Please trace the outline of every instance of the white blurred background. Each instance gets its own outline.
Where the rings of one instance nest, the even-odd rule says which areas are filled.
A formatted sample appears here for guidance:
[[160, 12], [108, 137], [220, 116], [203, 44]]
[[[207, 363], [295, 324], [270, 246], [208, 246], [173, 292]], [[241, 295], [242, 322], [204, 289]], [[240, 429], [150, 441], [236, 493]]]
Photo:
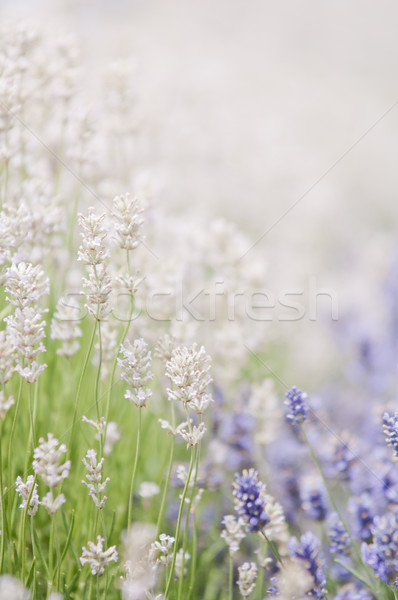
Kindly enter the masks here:
[[[82, 63], [88, 94], [95, 105], [96, 82], [103, 65], [118, 58], [133, 60], [139, 129], [137, 158], [150, 174], [159, 199], [169, 210], [230, 219], [248, 232], [269, 265], [269, 289], [276, 295], [283, 290], [308, 288], [309, 279], [315, 277], [319, 288], [331, 289], [338, 295], [340, 324], [356, 313], [376, 331], [383, 319], [383, 284], [396, 252], [398, 216], [397, 190], [398, 176], [398, 83], [397, 3], [390, 0], [336, 0], [332, 2], [309, 0], [132, 0], [1, 1], [1, 17], [23, 16], [51, 28], [76, 32], [82, 49]], [[306, 317], [295, 323], [274, 323], [271, 337], [287, 339], [290, 358], [284, 366], [283, 377], [323, 378], [322, 372], [332, 363], [337, 365], [338, 344], [328, 332], [339, 325], [331, 321], [325, 302], [323, 323], [312, 322]], [[250, 261], [250, 250], [242, 260]]]

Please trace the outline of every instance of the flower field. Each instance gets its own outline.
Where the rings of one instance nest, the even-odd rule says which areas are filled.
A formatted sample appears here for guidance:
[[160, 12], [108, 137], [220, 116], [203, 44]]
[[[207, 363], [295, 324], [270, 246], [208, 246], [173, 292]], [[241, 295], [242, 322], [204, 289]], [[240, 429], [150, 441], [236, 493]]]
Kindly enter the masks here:
[[[257, 238], [244, 223], [192, 209], [185, 211], [160, 200], [162, 193], [143, 163], [148, 150], [156, 141], [145, 118], [141, 120], [130, 60], [110, 61], [89, 79], [82, 74], [78, 35], [58, 34], [20, 20], [2, 28], [0, 47], [0, 600], [188, 600], [279, 599], [392, 600], [398, 596], [398, 414], [396, 410], [397, 302], [397, 266], [394, 251], [384, 261], [378, 284], [380, 323], [375, 324], [360, 313], [342, 314], [335, 290], [310, 282], [309, 298], [304, 299], [294, 285], [272, 296], [268, 276], [273, 249], [270, 242], [266, 258]], [[316, 349], [301, 342], [300, 329], [287, 329], [308, 317], [310, 322], [322, 321]], [[326, 296], [327, 305], [318, 306], [319, 297]]]

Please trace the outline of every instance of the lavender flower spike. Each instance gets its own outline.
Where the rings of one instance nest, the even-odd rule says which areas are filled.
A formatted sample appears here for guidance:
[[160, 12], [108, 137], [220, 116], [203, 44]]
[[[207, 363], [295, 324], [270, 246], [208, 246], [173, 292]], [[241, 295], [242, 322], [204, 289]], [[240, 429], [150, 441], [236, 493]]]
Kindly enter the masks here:
[[392, 447], [394, 451], [395, 457], [398, 457], [398, 412], [396, 412], [391, 416], [386, 412], [383, 416], [383, 431], [386, 437], [385, 439], [387, 444]]
[[235, 507], [239, 516], [243, 518], [248, 532], [257, 532], [262, 530], [270, 523], [270, 519], [265, 509], [266, 502], [265, 491], [266, 485], [258, 480], [258, 473], [253, 469], [248, 470], [243, 470], [242, 475], [235, 473], [235, 478], [233, 495], [235, 500]]
[[295, 424], [302, 424], [306, 420], [308, 411], [308, 407], [305, 401], [307, 398], [307, 394], [293, 386], [286, 394], [286, 399], [285, 404], [289, 409], [286, 413], [286, 419], [290, 421]]

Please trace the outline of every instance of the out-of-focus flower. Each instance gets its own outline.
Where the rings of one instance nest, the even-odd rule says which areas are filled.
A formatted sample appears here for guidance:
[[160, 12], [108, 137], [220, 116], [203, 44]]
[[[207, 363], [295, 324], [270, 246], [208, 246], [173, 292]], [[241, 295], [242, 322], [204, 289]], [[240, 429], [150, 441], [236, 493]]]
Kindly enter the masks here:
[[245, 525], [245, 520], [241, 517], [237, 518], [232, 515], [225, 515], [222, 522], [224, 528], [221, 534], [221, 538], [223, 538], [229, 547], [229, 551], [231, 555], [235, 554], [239, 549], [240, 541], [245, 538], [245, 534], [243, 528]]
[[19, 475], [16, 480], [16, 490], [22, 499], [22, 503], [20, 504], [20, 508], [25, 509], [30, 495], [29, 507], [27, 513], [27, 514], [32, 517], [36, 514], [39, 504], [39, 498], [37, 490], [37, 483], [34, 484], [33, 491], [32, 488], [35, 479], [33, 475], [29, 475], [25, 484], [22, 479]]
[[286, 394], [286, 399], [285, 404], [288, 409], [285, 416], [287, 420], [295, 424], [302, 424], [306, 420], [308, 411], [308, 407], [306, 403], [307, 395], [300, 390], [293, 386]]
[[242, 597], [245, 598], [249, 597], [254, 590], [256, 582], [258, 571], [256, 564], [252, 562], [250, 563], [246, 562], [238, 568], [239, 576], [238, 582], [239, 591]]
[[299, 541], [294, 537], [290, 539], [289, 546], [290, 554], [292, 558], [300, 562], [306, 569], [313, 579], [313, 587], [310, 593], [317, 598], [324, 598], [326, 592], [325, 588], [326, 582], [324, 562], [320, 550], [320, 542], [313, 533], [308, 532], [302, 535], [300, 541]]
[[47, 442], [44, 438], [39, 438], [39, 445], [34, 451], [33, 468], [36, 474], [40, 476], [47, 485], [51, 488], [58, 486], [62, 481], [68, 477], [71, 465], [69, 460], [61, 465], [61, 457], [67, 449], [64, 443], [58, 446], [59, 442], [58, 439], [54, 437], [52, 433], [49, 433]]

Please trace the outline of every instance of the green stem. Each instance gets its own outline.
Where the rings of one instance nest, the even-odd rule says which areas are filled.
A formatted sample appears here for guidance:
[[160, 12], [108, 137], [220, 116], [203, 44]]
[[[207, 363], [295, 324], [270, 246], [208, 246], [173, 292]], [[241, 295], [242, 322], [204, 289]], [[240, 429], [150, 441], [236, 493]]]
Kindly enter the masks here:
[[[107, 397], [106, 406], [105, 416], [106, 426], [107, 426], [109, 415], [111, 395], [112, 390], [114, 383], [114, 378], [117, 364], [118, 352], [114, 359], [112, 367], [109, 385]], [[132, 298], [131, 305], [129, 315], [128, 322], [122, 334], [119, 344], [118, 350], [124, 342], [126, 338], [131, 322], [133, 312], [134, 308], [133, 300]], [[106, 438], [106, 428], [104, 435]]]
[[174, 571], [177, 553], [178, 543], [181, 528], [182, 516], [186, 497], [190, 481], [194, 463], [194, 450], [192, 447], [191, 451], [191, 455], [189, 469], [186, 482], [184, 488], [180, 503], [175, 536], [175, 542], [172, 562], [164, 596], [166, 600], [168, 595], [170, 589], [173, 575]]
[[229, 600], [233, 600], [233, 575], [234, 563], [232, 554], [230, 554], [229, 561]]
[[190, 599], [195, 583], [196, 571], [197, 546], [197, 525], [196, 520], [195, 513], [193, 513], [193, 533], [192, 546], [191, 571], [189, 587], [188, 594], [188, 600]]
[[[102, 347], [101, 324], [98, 320], [98, 327], [99, 349], [99, 360], [96, 378], [95, 385], [95, 403], [96, 407], [97, 419], [98, 423], [100, 423], [99, 396], [99, 391], [100, 381], [102, 362], [102, 351], [103, 353]], [[100, 449], [99, 454], [101, 458], [102, 455], [102, 446], [104, 441], [101, 433], [99, 436], [99, 445]]]
[[[172, 436], [168, 467], [167, 475], [163, 491], [163, 493], [157, 524], [157, 537], [159, 536], [161, 528], [163, 516], [165, 508], [169, 486], [171, 475], [174, 458], [175, 446], [175, 437], [173, 434]], [[172, 423], [173, 429], [175, 425], [175, 416], [174, 405], [175, 404], [171, 403]]]
[[3, 473], [2, 443], [3, 435], [2, 429], [3, 427], [3, 420], [0, 420], [0, 503], [2, 523], [2, 534], [0, 538], [0, 573], [4, 573], [3, 569], [5, 553], [5, 546], [6, 526], [5, 509], [4, 496]]
[[48, 581], [47, 594], [47, 598], [49, 598], [52, 590], [53, 576], [53, 552], [54, 530], [54, 515], [51, 515], [50, 533], [49, 542], [49, 551], [48, 574]]
[[142, 417], [141, 414], [142, 409], [143, 408], [139, 407], [138, 427], [137, 436], [136, 446], [136, 450], [133, 468], [130, 486], [128, 512], [127, 529], [129, 530], [132, 520], [133, 493], [135, 477], [138, 463], [139, 453], [140, 448], [141, 428]]
[[14, 455], [13, 448], [13, 442], [16, 426], [17, 419], [21, 402], [23, 380], [21, 376], [20, 378], [19, 389], [16, 403], [15, 410], [10, 433], [8, 447], [8, 460], [9, 482], [9, 489], [11, 489], [14, 483], [13, 460]]
[[76, 394], [74, 410], [71, 431], [68, 448], [68, 456], [70, 457], [71, 454], [72, 444], [77, 418], [78, 407], [80, 396], [83, 379], [86, 372], [89, 359], [92, 349], [94, 342], [95, 335], [97, 326], [97, 320], [95, 320], [93, 329], [89, 345], [81, 373]]
[[33, 482], [30, 491], [22, 517], [22, 526], [21, 545], [22, 561], [21, 578], [24, 585], [25, 583], [26, 559], [26, 523], [28, 514], [29, 506], [37, 479], [37, 475], [35, 474]]

